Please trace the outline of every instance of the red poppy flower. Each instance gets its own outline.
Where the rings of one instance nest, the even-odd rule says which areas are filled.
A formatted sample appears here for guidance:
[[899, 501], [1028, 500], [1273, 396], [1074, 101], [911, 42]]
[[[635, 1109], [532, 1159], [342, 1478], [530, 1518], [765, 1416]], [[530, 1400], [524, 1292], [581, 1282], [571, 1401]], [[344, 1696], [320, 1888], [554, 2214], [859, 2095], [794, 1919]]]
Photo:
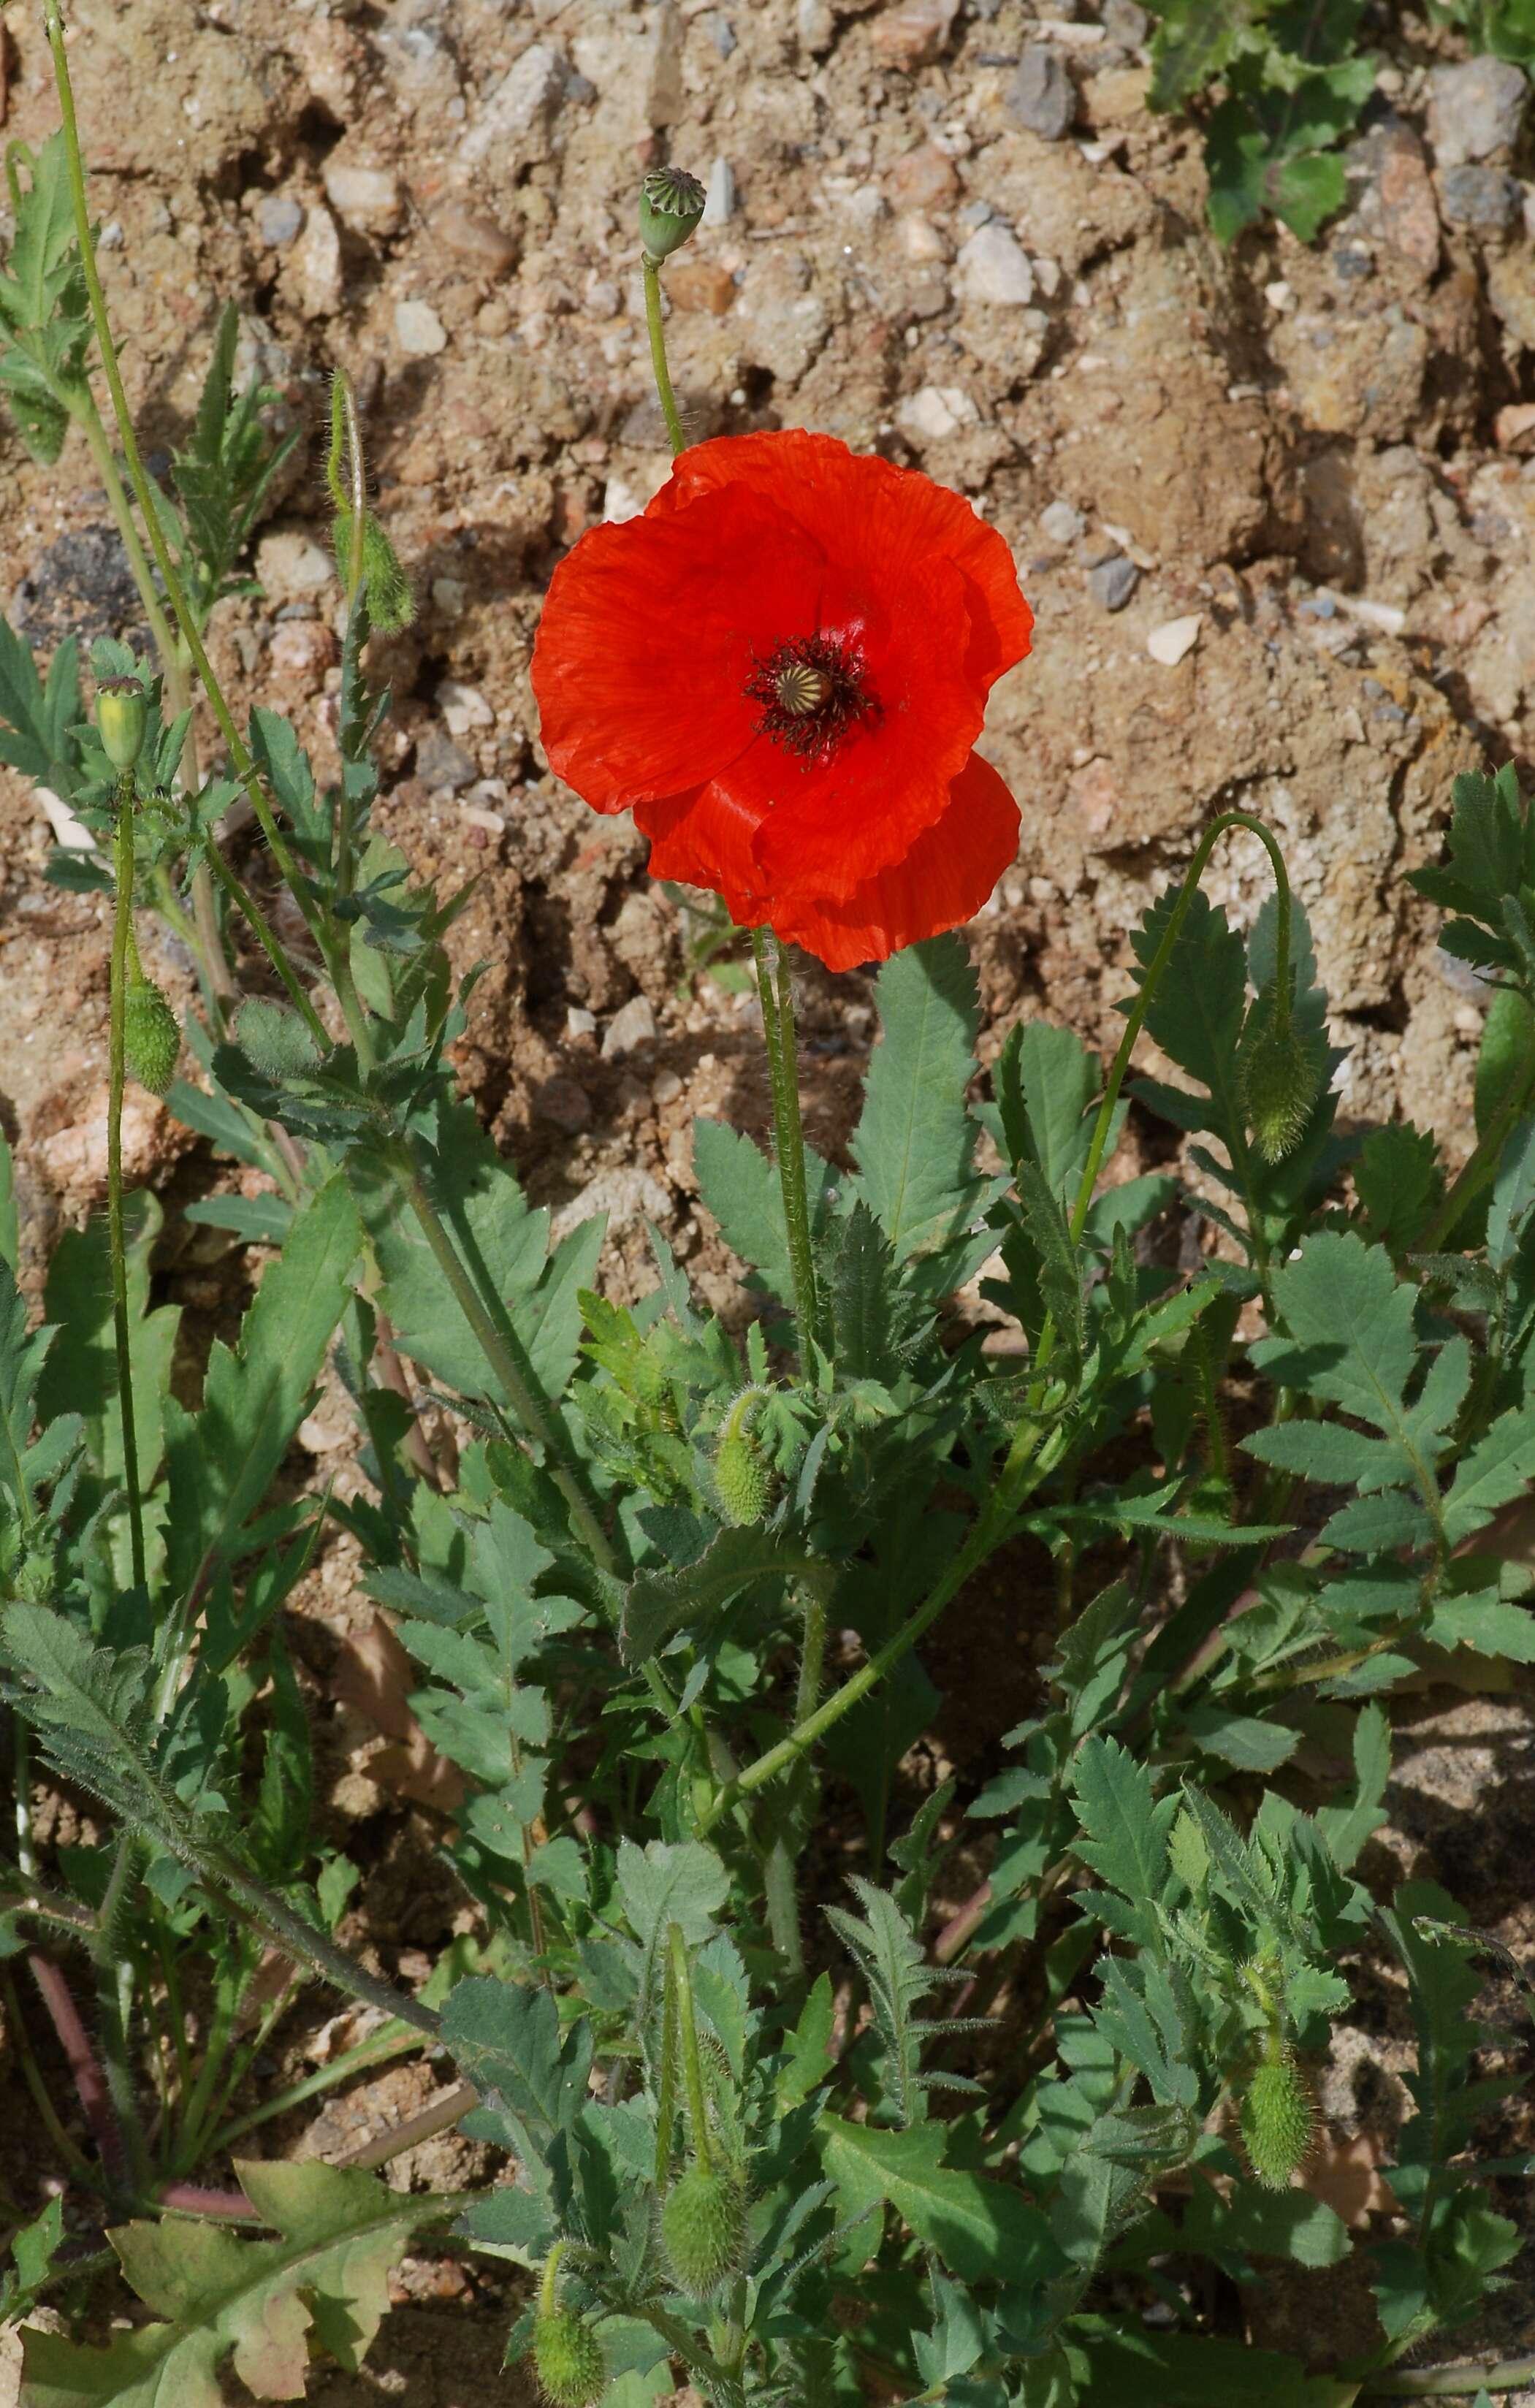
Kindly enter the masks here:
[[716, 890], [739, 924], [767, 924], [838, 969], [880, 957], [969, 918], [986, 898], [1015, 851], [1020, 814], [1000, 777], [974, 750], [991, 684], [1028, 651], [1032, 624], [1005, 540], [954, 493], [825, 436], [794, 431], [714, 439], [686, 452], [640, 519], [590, 530], [553, 574], [532, 665], [544, 745], [553, 770], [602, 813], [630, 808], [652, 842], [651, 873]]

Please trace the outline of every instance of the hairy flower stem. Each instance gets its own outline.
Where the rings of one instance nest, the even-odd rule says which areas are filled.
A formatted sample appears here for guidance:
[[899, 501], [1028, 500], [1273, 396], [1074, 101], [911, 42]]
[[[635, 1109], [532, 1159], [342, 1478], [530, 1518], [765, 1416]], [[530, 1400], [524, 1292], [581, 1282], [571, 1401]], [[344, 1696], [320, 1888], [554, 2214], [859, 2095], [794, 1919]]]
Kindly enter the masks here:
[[379, 2009], [436, 2041], [440, 2037], [440, 2018], [409, 1994], [378, 1978], [297, 1914], [233, 1857], [214, 1852], [200, 1868], [210, 1887], [222, 1888], [237, 1900], [252, 1924], [268, 1938], [278, 1940], [294, 1963], [303, 1963], [336, 1988]]
[[670, 445], [674, 458], [687, 447], [667, 357], [661, 301], [659, 264], [646, 252], [641, 257], [647, 323], [653, 376]]
[[1379, 2398], [1469, 2398], [1485, 2391], [1490, 2394], [1519, 2392], [1535, 2380], [1535, 2355], [1499, 2361], [1489, 2358], [1462, 2364], [1382, 2373], [1366, 2381], [1359, 2394], [1361, 2400]]
[[751, 930], [768, 1060], [774, 1123], [774, 1146], [782, 1198], [802, 1367], [808, 1361], [808, 1341], [822, 1342], [805, 1171], [805, 1154], [798, 1092], [797, 1056], [791, 971], [787, 949], [765, 928]]
[[390, 1170], [481, 1351], [524, 1428], [543, 1446], [550, 1475], [565, 1498], [575, 1528], [598, 1570], [616, 1571], [616, 1556], [552, 1407], [543, 1398], [532, 1361], [509, 1323], [492, 1314], [430, 1197], [412, 1149], [399, 1140], [386, 1150]]
[[746, 1768], [723, 1788], [697, 1835], [703, 1838], [739, 1800], [790, 1769], [839, 1721], [876, 1687], [925, 1635], [972, 1574], [1007, 1538], [1019, 1507], [1059, 1461], [1069, 1443], [1069, 1431], [1058, 1426], [1045, 1434], [1026, 1422], [1015, 1434], [1001, 1478], [961, 1550], [922, 1604], [889, 1641], [776, 1744]]
[[116, 902], [110, 959], [109, 1020], [109, 1086], [108, 1129], [108, 1222], [117, 1387], [119, 1398], [133, 1579], [136, 1587], [146, 1592], [148, 1586], [132, 1376], [126, 1260], [122, 1202], [122, 1120], [126, 1073], [125, 1042], [125, 999], [128, 965], [133, 943], [132, 914], [135, 868], [134, 824], [136, 788], [133, 770], [121, 771], [117, 780], [115, 858]]
[[686, 1945], [681, 1927], [673, 1922], [668, 1929], [668, 1970], [676, 2005], [676, 2031], [688, 2105], [695, 2159], [706, 2173], [714, 2171], [714, 2155], [709, 2123]]

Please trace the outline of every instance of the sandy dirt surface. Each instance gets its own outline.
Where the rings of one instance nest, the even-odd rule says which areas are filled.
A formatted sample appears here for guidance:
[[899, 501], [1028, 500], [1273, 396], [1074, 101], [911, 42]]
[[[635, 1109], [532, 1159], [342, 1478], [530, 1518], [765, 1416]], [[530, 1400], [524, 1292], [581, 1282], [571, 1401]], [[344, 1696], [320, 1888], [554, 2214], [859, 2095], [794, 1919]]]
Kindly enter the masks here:
[[[426, 875], [481, 882], [452, 940], [461, 964], [487, 960], [459, 1057], [465, 1084], [537, 1194], [570, 1215], [607, 1209], [613, 1291], [644, 1285], [642, 1216], [656, 1218], [720, 1302], [731, 1267], [696, 1205], [689, 1127], [699, 1112], [764, 1129], [768, 1103], [751, 996], [689, 968], [699, 924], [644, 878], [645, 845], [625, 821], [598, 821], [546, 774], [528, 683], [529, 646], [552, 567], [587, 525], [641, 509], [668, 465], [645, 344], [632, 207], [645, 167], [676, 161], [709, 183], [709, 222], [667, 275], [673, 367], [692, 432], [821, 427], [955, 486], [1009, 538], [1038, 620], [1035, 654], [997, 689], [983, 745], [1023, 806], [1020, 856], [972, 930], [991, 1055], [1017, 1014], [1046, 1012], [1105, 1042], [1127, 983], [1127, 930], [1221, 805], [1260, 812], [1284, 840], [1349, 1059], [1344, 1117], [1413, 1116], [1464, 1148], [1482, 1005], [1401, 875], [1437, 851], [1458, 770], [1528, 752], [1535, 729], [1535, 193], [1519, 146], [1472, 154], [1429, 72], [1457, 54], [1375, 10], [1388, 59], [1350, 163], [1349, 207], [1310, 251], [1274, 228], [1224, 253], [1206, 231], [1198, 137], [1146, 110], [1145, 18], [1128, 0], [1036, 9], [1013, 0], [78, 0], [69, 36], [109, 294], [143, 440], [164, 453], [187, 425], [224, 298], [240, 308], [243, 355], [307, 434], [256, 548], [262, 595], [220, 609], [211, 650], [236, 695], [291, 712], [324, 771], [332, 763], [338, 651], [319, 469], [328, 370], [345, 365], [362, 399], [377, 502], [421, 597], [418, 624], [386, 650], [397, 708], [378, 821]], [[108, 953], [103, 905], [41, 882], [51, 830], [22, 781], [0, 770], [0, 1116], [17, 1146], [29, 1266], [103, 1191]], [[1515, 1939], [1526, 1891], [1512, 1867], [1465, 1843], [1490, 1788], [1529, 1815], [1523, 1706], [1435, 1698], [1405, 1756], [1395, 1846]], [[43, 652], [67, 631], [135, 633], [137, 607], [83, 451], [49, 475], [0, 433], [0, 603]], [[455, 1909], [369, 1765], [385, 1742], [336, 1670], [344, 1636], [367, 1627], [337, 1548], [307, 1602], [337, 1818], [376, 1833], [373, 1909], [397, 1952], [440, 1945]], [[399, 2276], [405, 2298], [364, 2377], [316, 2383], [327, 2408], [394, 2395], [437, 2408], [523, 2396], [497, 2370], [505, 2286], [435, 2258]], [[135, 1099], [127, 1150], [169, 1206], [159, 1276], [195, 1318], [232, 1311], [223, 1239], [178, 1222], [176, 1202], [232, 1178], [149, 1099]], [[805, 978], [808, 1132], [828, 1153], [846, 1133], [873, 1024], [865, 981]], [[7, 22], [7, 138], [38, 142], [57, 122], [40, 26], [26, 13]], [[1220, 853], [1209, 886], [1245, 923], [1268, 891], [1260, 848], [1241, 838]], [[376, 2122], [413, 2112], [436, 2077], [420, 2071], [372, 2086]], [[345, 1445], [344, 1412], [328, 1402], [306, 1431], [317, 1461]], [[462, 2179], [452, 2142], [397, 2179]], [[163, 939], [159, 974], [187, 996], [190, 965]], [[1253, 2336], [1285, 2340], [1278, 2286]], [[1343, 2078], [1333, 2112], [1376, 2121]]]

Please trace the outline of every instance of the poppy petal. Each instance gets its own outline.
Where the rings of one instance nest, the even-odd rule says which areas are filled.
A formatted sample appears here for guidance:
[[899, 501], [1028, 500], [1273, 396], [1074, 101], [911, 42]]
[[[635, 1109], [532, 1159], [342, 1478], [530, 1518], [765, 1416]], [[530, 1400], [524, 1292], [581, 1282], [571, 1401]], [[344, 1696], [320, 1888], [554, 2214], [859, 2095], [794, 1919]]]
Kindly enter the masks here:
[[611, 812], [643, 800], [673, 796], [726, 766], [753, 741], [756, 710], [743, 691], [756, 661], [795, 631], [812, 625], [826, 566], [819, 547], [795, 520], [758, 492], [738, 487], [703, 495], [689, 510], [667, 517], [639, 519], [590, 530], [554, 571], [538, 630], [531, 669], [545, 751], [552, 769], [598, 810]]
[[876, 455], [856, 454], [836, 437], [799, 430], [715, 438], [686, 451], [649, 509], [661, 514], [694, 507], [702, 495], [735, 483], [767, 494], [798, 519], [828, 555], [855, 573], [863, 570], [881, 592], [898, 595], [914, 562], [936, 553], [949, 559], [975, 590], [970, 599], [971, 638], [966, 669], [983, 690], [1029, 652], [1034, 618], [1018, 586], [1016, 568], [1007, 541], [961, 497], [914, 471], [901, 469]]
[[890, 956], [894, 952], [968, 921], [982, 907], [1016, 854], [1020, 812], [1000, 775], [977, 752], [954, 781], [944, 816], [921, 835], [903, 860], [880, 871], [846, 899], [773, 908], [770, 922], [778, 935], [803, 947], [835, 972]]
[[719, 892], [740, 925], [764, 921], [767, 906], [752, 845], [761, 816], [737, 803], [715, 781], [687, 793], [636, 807], [636, 824], [651, 840], [650, 875]]

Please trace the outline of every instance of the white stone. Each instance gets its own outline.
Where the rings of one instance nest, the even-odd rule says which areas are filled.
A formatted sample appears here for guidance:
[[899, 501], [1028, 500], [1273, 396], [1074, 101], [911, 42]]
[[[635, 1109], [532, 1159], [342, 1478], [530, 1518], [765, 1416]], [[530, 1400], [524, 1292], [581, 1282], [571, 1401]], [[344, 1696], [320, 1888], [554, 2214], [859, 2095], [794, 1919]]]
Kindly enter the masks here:
[[919, 211], [902, 216], [898, 225], [905, 256], [915, 262], [944, 261], [949, 255], [948, 246], [942, 234]]
[[1033, 257], [1031, 263], [1036, 287], [1040, 294], [1047, 300], [1054, 297], [1060, 287], [1062, 273], [1058, 261], [1049, 256]]
[[395, 339], [401, 351], [411, 356], [432, 356], [439, 353], [446, 348], [448, 337], [439, 318], [430, 305], [419, 300], [404, 300], [396, 303], [394, 315]]
[[940, 387], [929, 383], [902, 403], [897, 412], [898, 423], [908, 431], [919, 437], [940, 439], [980, 423], [980, 411], [970, 395], [958, 386]]
[[624, 523], [640, 515], [645, 508], [644, 501], [623, 477], [615, 475], [608, 479], [605, 484], [603, 516], [605, 521], [613, 523]]
[[716, 156], [712, 163], [708, 179], [705, 208], [700, 222], [703, 227], [725, 224], [734, 214], [736, 196], [734, 173], [729, 161], [724, 156]]
[[1040, 525], [1046, 538], [1053, 543], [1068, 545], [1076, 541], [1084, 531], [1085, 519], [1068, 500], [1057, 499], [1047, 506], [1040, 514]]
[[548, 156], [549, 136], [565, 93], [567, 69], [564, 55], [551, 44], [539, 42], [525, 49], [495, 88], [458, 148], [458, 161], [466, 165], [476, 165], [494, 151], [516, 160], [530, 160]]
[[256, 546], [255, 575], [267, 602], [277, 608], [294, 602], [308, 602], [336, 580], [336, 568], [331, 555], [307, 535], [294, 530], [279, 530], [265, 535]]
[[1034, 277], [1028, 259], [1009, 228], [995, 220], [976, 229], [959, 251], [955, 275], [963, 298], [994, 306], [1026, 307], [1034, 297]]
[[323, 174], [327, 197], [342, 222], [364, 234], [387, 234], [396, 229], [403, 216], [400, 185], [393, 172], [332, 158], [326, 161]]
[[1150, 631], [1146, 638], [1146, 649], [1151, 657], [1161, 665], [1171, 666], [1181, 662], [1198, 642], [1202, 622], [1202, 613], [1192, 613], [1160, 624]]
[[478, 689], [452, 680], [443, 680], [438, 689], [437, 698], [441, 717], [452, 737], [460, 737], [476, 727], [487, 727], [495, 724], [495, 713], [483, 695]]
[[571, 1005], [567, 1008], [566, 1036], [567, 1040], [594, 1035], [596, 1027], [595, 1015], [587, 1009]]
[[1296, 307], [1296, 297], [1291, 287], [1286, 280], [1281, 279], [1268, 283], [1264, 286], [1265, 297], [1270, 308], [1278, 313], [1284, 314], [1292, 312]]
[[601, 1046], [602, 1057], [610, 1059], [655, 1040], [656, 1029], [653, 1010], [647, 997], [637, 994], [615, 1013], [604, 1034]]
[[308, 209], [303, 230], [289, 252], [290, 271], [294, 280], [299, 312], [308, 319], [320, 319], [338, 313], [342, 298], [341, 253], [338, 230], [333, 218], [325, 208], [317, 205]]

